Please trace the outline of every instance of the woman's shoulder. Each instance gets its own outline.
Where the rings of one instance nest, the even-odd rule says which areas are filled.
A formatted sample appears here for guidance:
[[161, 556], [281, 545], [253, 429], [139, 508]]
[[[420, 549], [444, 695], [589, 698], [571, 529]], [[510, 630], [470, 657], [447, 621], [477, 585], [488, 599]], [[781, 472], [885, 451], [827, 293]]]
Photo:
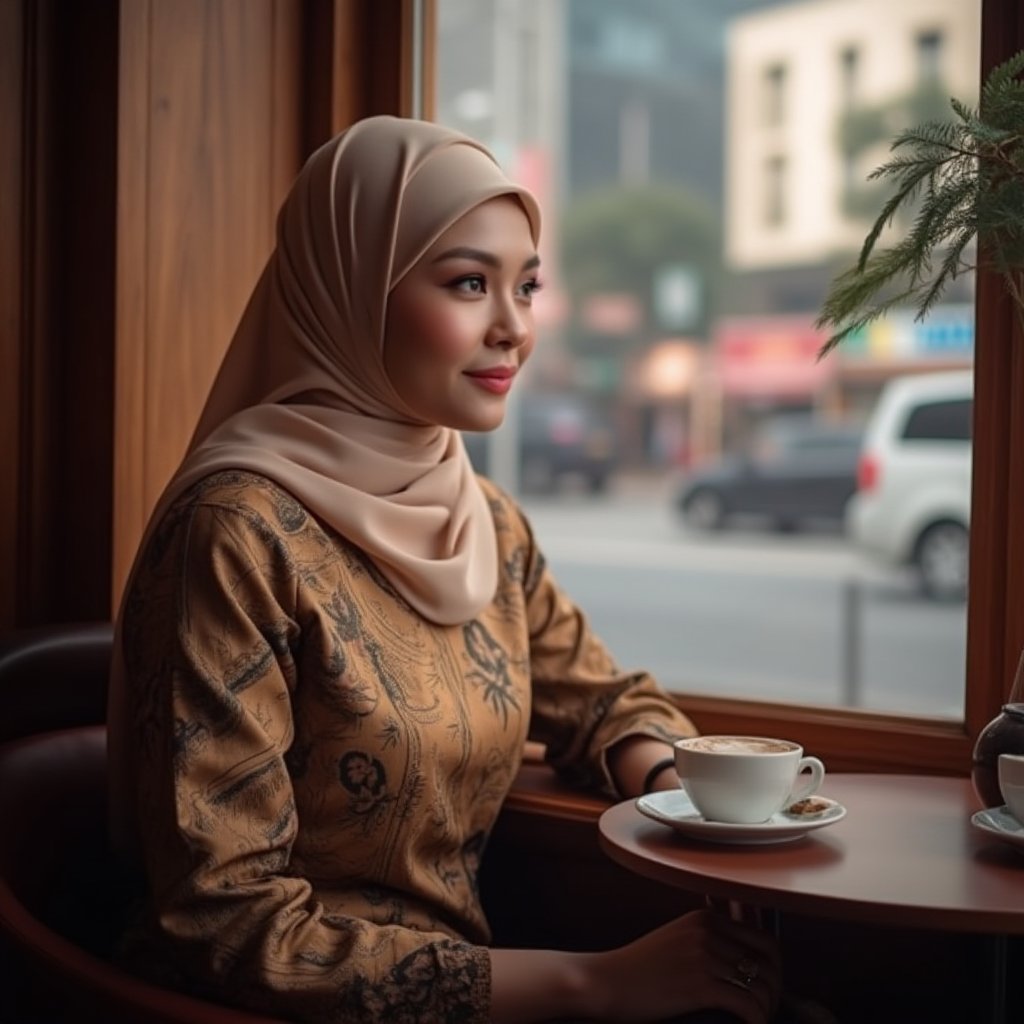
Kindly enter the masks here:
[[477, 479], [497, 524], [500, 526], [502, 522], [524, 521], [523, 511], [515, 499], [506, 491], [491, 479], [477, 473]]
[[193, 483], [176, 498], [171, 507], [177, 509], [186, 508], [215, 507], [221, 510], [255, 513], [270, 521], [276, 521], [286, 528], [309, 514], [301, 503], [283, 487], [272, 479], [254, 471], [229, 469], [215, 471]]
[[318, 534], [322, 532], [314, 518], [302, 504], [281, 485], [257, 472], [230, 469], [216, 471], [191, 484], [171, 502], [156, 531], [167, 542], [174, 536], [198, 542], [205, 536], [212, 543], [242, 536], [271, 548], [292, 547], [312, 531]]
[[532, 548], [534, 544], [533, 532], [527, 516], [515, 498], [492, 480], [479, 474], [478, 480], [493, 517], [500, 546], [508, 547], [525, 545]]
[[488, 501], [492, 506], [496, 504], [503, 506], [509, 504], [515, 504], [510, 495], [491, 479], [481, 474], [476, 474], [476, 478], [484, 494]]

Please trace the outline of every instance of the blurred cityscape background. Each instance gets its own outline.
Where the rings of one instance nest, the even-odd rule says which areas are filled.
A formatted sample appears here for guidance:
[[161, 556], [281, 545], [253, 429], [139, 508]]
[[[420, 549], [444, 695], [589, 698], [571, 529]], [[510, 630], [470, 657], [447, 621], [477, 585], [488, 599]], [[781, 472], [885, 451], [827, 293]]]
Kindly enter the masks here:
[[[868, 177], [901, 127], [951, 116], [948, 97], [977, 102], [981, 5], [972, 0], [481, 0], [438, 0], [437, 119], [487, 143], [509, 173], [537, 193], [544, 211], [542, 291], [535, 300], [541, 338], [502, 429], [466, 442], [477, 465], [522, 498], [552, 565], [622, 661], [651, 667], [672, 687], [718, 693], [960, 716], [965, 613], [962, 602], [936, 601], [907, 573], [872, 562], [849, 535], [847, 502], [864, 473], [864, 431], [888, 382], [907, 375], [972, 367], [973, 280], [963, 274], [923, 323], [908, 308], [875, 323], [821, 362], [815, 357], [826, 336], [814, 326], [830, 280], [851, 264], [885, 197]], [[699, 479], [772, 477], [776, 500], [724, 531], [723, 508], [688, 502]], [[793, 480], [777, 465], [787, 448], [816, 467]]]

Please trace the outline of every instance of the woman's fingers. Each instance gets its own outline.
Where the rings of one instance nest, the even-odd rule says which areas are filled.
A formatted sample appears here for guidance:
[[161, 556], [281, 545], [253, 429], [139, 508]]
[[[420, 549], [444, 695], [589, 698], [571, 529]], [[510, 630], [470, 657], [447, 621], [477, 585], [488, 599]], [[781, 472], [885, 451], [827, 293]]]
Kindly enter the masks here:
[[627, 1020], [657, 1020], [707, 1008], [727, 1009], [746, 1024], [765, 1024], [772, 1018], [779, 1001], [781, 986], [778, 949], [774, 938], [708, 910], [699, 910], [686, 915], [601, 958], [603, 963], [596, 982], [609, 995], [604, 1004], [604, 1019]]
[[769, 934], [713, 913], [708, 925], [715, 930], [717, 939], [715, 952], [723, 969], [721, 980], [739, 990], [748, 992], [768, 1017], [774, 1015], [781, 998], [781, 956], [777, 941]]

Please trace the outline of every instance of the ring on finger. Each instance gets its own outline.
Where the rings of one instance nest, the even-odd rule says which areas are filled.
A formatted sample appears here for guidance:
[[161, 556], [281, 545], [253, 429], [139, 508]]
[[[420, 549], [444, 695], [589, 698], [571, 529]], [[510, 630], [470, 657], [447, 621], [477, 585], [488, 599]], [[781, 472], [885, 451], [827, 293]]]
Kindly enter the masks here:
[[759, 964], [754, 960], [748, 957], [742, 957], [735, 965], [733, 975], [723, 979], [731, 984], [749, 991], [752, 984], [759, 974]]

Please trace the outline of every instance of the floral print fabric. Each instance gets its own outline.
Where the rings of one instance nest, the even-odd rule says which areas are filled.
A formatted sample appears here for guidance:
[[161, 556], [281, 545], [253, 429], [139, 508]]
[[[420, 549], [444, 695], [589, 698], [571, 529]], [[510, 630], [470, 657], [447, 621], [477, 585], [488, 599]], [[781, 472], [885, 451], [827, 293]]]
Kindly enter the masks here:
[[525, 739], [541, 740], [554, 767], [576, 782], [615, 794], [603, 757], [608, 747], [627, 734], [644, 734], [669, 740], [695, 731], [646, 674], [621, 672], [547, 569], [518, 506], [485, 480], [501, 553], [495, 599], [478, 617], [463, 625], [439, 626], [421, 618], [356, 547], [322, 525], [278, 485], [251, 473], [227, 471], [197, 483], [171, 507], [143, 553], [123, 614], [135, 823], [151, 893], [146, 923], [126, 943], [173, 966], [180, 983], [215, 998], [295, 1021], [487, 1021], [489, 1003], [488, 927], [478, 898], [477, 874], [488, 836], [518, 768]]

